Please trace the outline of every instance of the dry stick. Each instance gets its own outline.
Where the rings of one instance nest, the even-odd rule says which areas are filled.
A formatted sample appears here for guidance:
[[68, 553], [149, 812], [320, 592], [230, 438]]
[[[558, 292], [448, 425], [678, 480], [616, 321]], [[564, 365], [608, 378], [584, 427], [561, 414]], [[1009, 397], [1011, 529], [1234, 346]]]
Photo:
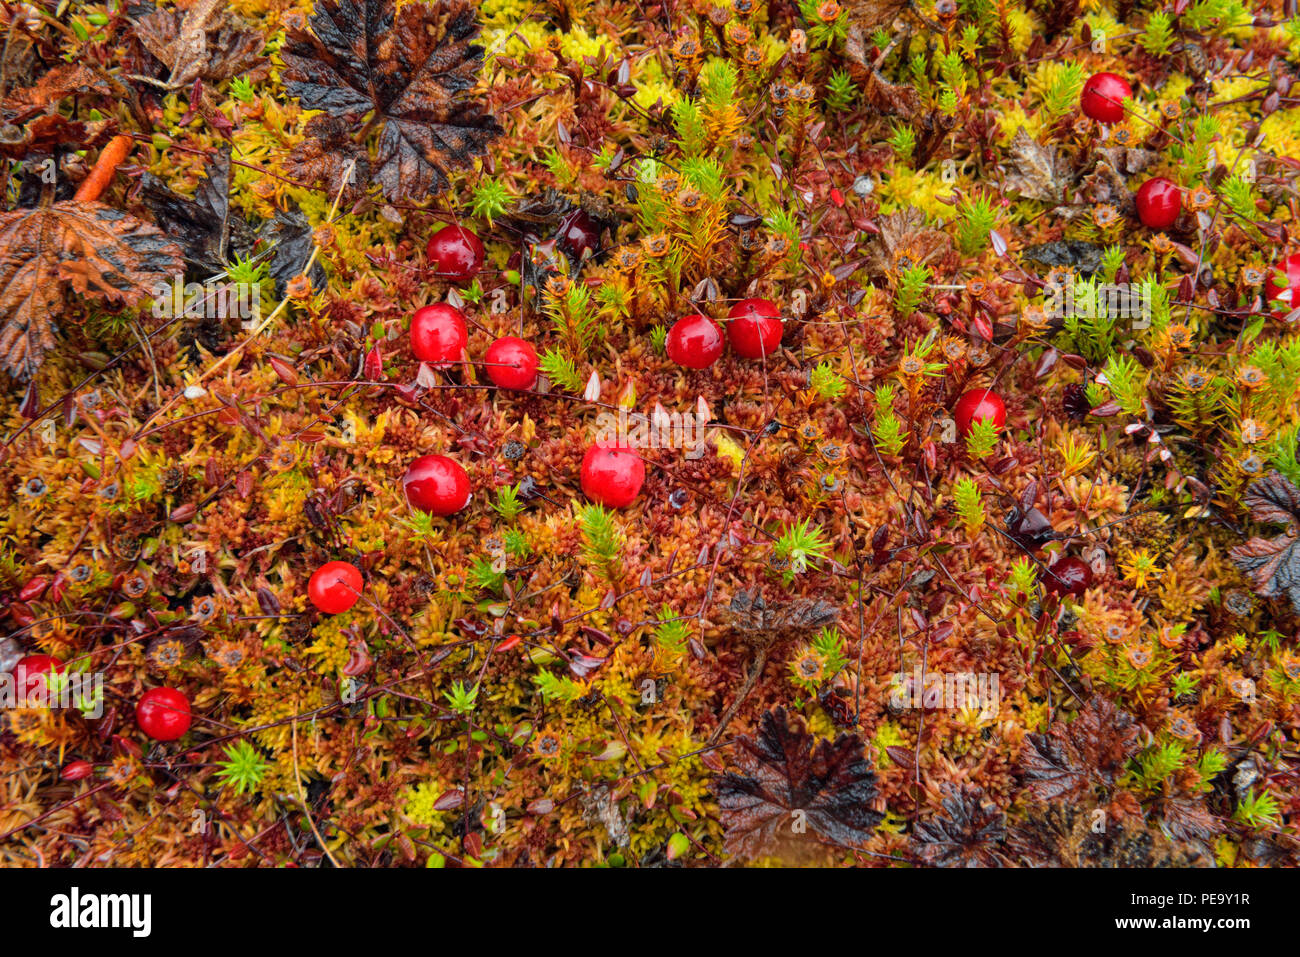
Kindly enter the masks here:
[[133, 143], [132, 136], [125, 134], [118, 134], [112, 138], [102, 151], [90, 173], [80, 186], [74, 196], [74, 201], [85, 202], [97, 201], [112, 180], [118, 168], [127, 158]]
[[770, 642], [755, 654], [752, 669], [736, 697], [721, 718], [717, 727], [708, 740], [708, 745], [714, 745], [724, 732], [739, 709], [745, 702], [765, 670], [771, 646]]
[[302, 785], [299, 768], [296, 733], [297, 717], [296, 714], [291, 724], [291, 735], [296, 786], [302, 807], [313, 834], [324, 852], [336, 869], [340, 869], [340, 865], [332, 853], [318, 830], [311, 813], [309, 804]]

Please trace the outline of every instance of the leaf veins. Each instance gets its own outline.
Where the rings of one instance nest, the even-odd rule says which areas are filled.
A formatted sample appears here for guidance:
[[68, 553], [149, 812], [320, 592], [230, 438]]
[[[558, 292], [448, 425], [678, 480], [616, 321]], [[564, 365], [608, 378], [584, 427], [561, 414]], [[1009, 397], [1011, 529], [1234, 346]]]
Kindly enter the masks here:
[[726, 827], [725, 848], [733, 855], [753, 858], [805, 835], [792, 830], [799, 810], [809, 831], [838, 846], [862, 847], [884, 816], [869, 806], [876, 796], [875, 775], [864, 756], [862, 738], [844, 732], [833, 740], [812, 738], [798, 717], [791, 726], [783, 707], [763, 714], [757, 737], [741, 736], [738, 740], [737, 771], [721, 774], [716, 784], [723, 823]]
[[1257, 593], [1264, 597], [1289, 596], [1295, 611], [1300, 612], [1300, 526], [1300, 490], [1277, 471], [1272, 471], [1267, 476], [1252, 483], [1248, 488], [1244, 499], [1255, 521], [1267, 524], [1283, 524], [1287, 526], [1283, 534], [1271, 539], [1254, 537], [1228, 554], [1241, 570], [1249, 574]]
[[54, 346], [54, 320], [62, 308], [65, 289], [115, 304], [135, 305], [150, 295], [154, 286], [182, 270], [181, 250], [153, 226], [101, 203], [62, 201], [45, 208], [22, 209], [0, 214], [0, 361], [6, 371], [19, 378], [28, 378], [36, 371], [46, 350]]
[[1076, 799], [1086, 794], [1094, 783], [1110, 789], [1126, 763], [1138, 749], [1139, 726], [1132, 715], [1119, 709], [1108, 699], [1098, 696], [1091, 699], [1070, 723], [1055, 720], [1046, 734], [1029, 734], [1022, 762], [1027, 787], [1036, 798], [1046, 802], [1057, 798]]
[[1040, 145], [1020, 126], [1010, 145], [1013, 167], [1006, 178], [1006, 188], [1025, 197], [1058, 205], [1063, 202], [1065, 190], [1073, 181], [1073, 172], [1057, 147]]
[[[409, 4], [396, 12], [394, 0], [321, 0], [310, 20], [311, 31], [290, 27], [283, 49], [286, 89], [308, 110], [322, 110], [364, 132], [363, 118], [380, 127], [377, 155], [370, 169], [388, 201], [420, 201], [447, 190], [447, 171], [469, 167], [500, 129], [466, 94], [476, 85], [483, 50], [470, 42], [479, 32], [473, 8], [463, 0], [446, 0], [431, 4]], [[338, 130], [324, 123], [307, 129], [309, 140], [295, 149], [290, 164], [326, 179], [346, 163], [326, 164], [320, 154], [336, 149]]]
[[914, 840], [915, 853], [926, 864], [945, 867], [980, 867], [999, 866], [1002, 862], [996, 847], [1005, 837], [1004, 815], [995, 804], [986, 803], [983, 789], [967, 784], [960, 787], [945, 784], [945, 795], [942, 801], [943, 814], [916, 825]]

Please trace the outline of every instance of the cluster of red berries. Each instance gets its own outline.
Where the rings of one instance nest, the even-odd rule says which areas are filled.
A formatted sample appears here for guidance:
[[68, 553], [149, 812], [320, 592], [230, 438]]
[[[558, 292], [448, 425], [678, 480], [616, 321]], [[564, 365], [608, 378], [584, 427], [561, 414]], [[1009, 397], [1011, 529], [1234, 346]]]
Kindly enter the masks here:
[[[412, 350], [416, 357], [436, 368], [446, 368], [461, 360], [468, 343], [468, 329], [465, 313], [446, 303], [436, 303], [417, 310], [412, 319], [410, 334]], [[476, 235], [463, 227], [452, 225], [438, 230], [428, 241], [426, 252], [437, 276], [458, 281], [470, 280], [478, 273], [484, 263], [484, 247]], [[487, 375], [497, 387], [524, 390], [532, 388], [536, 381], [539, 362], [534, 346], [522, 339], [508, 336], [497, 339], [489, 348], [484, 358]]]
[[[783, 332], [781, 313], [776, 304], [767, 299], [751, 298], [737, 303], [729, 310], [726, 337], [735, 353], [743, 358], [760, 359], [772, 354], [779, 348]], [[721, 356], [725, 346], [723, 332], [714, 321], [700, 314], [680, 318], [672, 327], [666, 338], [666, 348], [669, 358], [680, 366], [693, 369], [706, 369]]]
[[[1125, 115], [1124, 102], [1133, 96], [1132, 88], [1126, 80], [1114, 73], [1100, 72], [1090, 77], [1084, 84], [1080, 97], [1080, 106], [1085, 115], [1101, 123], [1114, 124], [1122, 122]], [[1182, 209], [1182, 197], [1180, 187], [1165, 177], [1155, 177], [1143, 183], [1136, 195], [1136, 206], [1139, 219], [1147, 228], [1164, 230], [1174, 225]]]

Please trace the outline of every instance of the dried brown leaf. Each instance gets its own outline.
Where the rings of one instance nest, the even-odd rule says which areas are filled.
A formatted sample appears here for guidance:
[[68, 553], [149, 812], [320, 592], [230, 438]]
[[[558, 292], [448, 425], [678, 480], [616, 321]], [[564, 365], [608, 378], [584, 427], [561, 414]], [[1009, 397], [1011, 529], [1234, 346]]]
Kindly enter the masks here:
[[61, 311], [65, 289], [111, 303], [134, 305], [151, 295], [154, 285], [180, 272], [182, 265], [180, 249], [153, 226], [104, 204], [64, 201], [45, 208], [15, 210], [0, 215], [0, 352], [5, 370], [21, 379], [32, 376], [46, 351], [54, 345], [54, 320]]
[[1300, 501], [1300, 490], [1277, 471], [1272, 471], [1265, 477], [1254, 482], [1248, 487], [1244, 501], [1251, 510], [1251, 516], [1255, 521], [1268, 524], [1283, 524], [1287, 526], [1284, 533], [1272, 539], [1255, 537], [1230, 551], [1229, 556], [1239, 568], [1250, 575], [1257, 593], [1264, 597], [1289, 596], [1295, 611], [1300, 612]]
[[162, 83], [168, 90], [188, 87], [197, 79], [215, 83], [242, 75], [258, 80], [267, 74], [270, 65], [261, 54], [266, 41], [259, 32], [235, 27], [221, 0], [199, 0], [186, 10], [156, 9], [134, 21], [133, 35], [168, 71]]
[[[355, 203], [362, 196], [364, 187], [372, 179], [368, 152], [352, 138], [352, 125], [346, 121], [328, 114], [320, 114], [310, 119], [304, 130], [304, 139], [290, 153], [285, 161], [285, 172], [291, 177], [309, 184], [323, 186], [332, 197], [342, 189], [342, 201], [347, 204]], [[356, 164], [353, 170], [348, 169], [350, 163]]]
[[1065, 191], [1073, 182], [1073, 173], [1070, 165], [1057, 147], [1039, 144], [1020, 126], [1010, 145], [1012, 168], [1006, 177], [1006, 188], [1025, 197], [1058, 205], [1063, 202]]
[[1055, 720], [1046, 734], [1029, 734], [1022, 758], [1022, 768], [1028, 789], [1040, 801], [1049, 801], [1059, 798], [1071, 800], [1084, 796], [1095, 784], [1110, 790], [1124, 765], [1138, 749], [1139, 726], [1131, 715], [1119, 709], [1108, 699], [1098, 696], [1091, 699], [1070, 723]]
[[982, 867], [999, 866], [1002, 862], [998, 847], [1005, 837], [1004, 814], [995, 804], [986, 803], [983, 789], [967, 784], [960, 786], [944, 784], [943, 812], [927, 821], [917, 822], [913, 839], [913, 849], [918, 858], [927, 864], [944, 867]]
[[20, 122], [55, 105], [64, 98], [74, 94], [97, 93], [109, 93], [109, 88], [105, 80], [96, 72], [82, 63], [57, 65], [41, 77], [33, 86], [15, 91], [5, 98], [3, 105], [5, 113], [10, 115], [10, 122]]
[[875, 775], [864, 756], [861, 737], [843, 732], [833, 740], [814, 739], [797, 716], [791, 725], [783, 708], [764, 713], [757, 737], [740, 736], [735, 770], [719, 776], [715, 787], [726, 832], [725, 847], [730, 854], [750, 858], [779, 849], [788, 850], [790, 841], [822, 840], [845, 847], [862, 847], [884, 815], [870, 807], [876, 796]]
[[[474, 9], [463, 0], [447, 0], [431, 4], [409, 4], [396, 12], [393, 0], [320, 0], [310, 20], [312, 31], [290, 27], [283, 50], [286, 90], [307, 109], [322, 110], [357, 129], [368, 114], [379, 127], [378, 153], [370, 171], [389, 201], [421, 201], [446, 190], [448, 170], [469, 167], [500, 129], [467, 94], [476, 84], [483, 50], [470, 42], [479, 32]], [[298, 155], [301, 163], [311, 159], [305, 150]]]

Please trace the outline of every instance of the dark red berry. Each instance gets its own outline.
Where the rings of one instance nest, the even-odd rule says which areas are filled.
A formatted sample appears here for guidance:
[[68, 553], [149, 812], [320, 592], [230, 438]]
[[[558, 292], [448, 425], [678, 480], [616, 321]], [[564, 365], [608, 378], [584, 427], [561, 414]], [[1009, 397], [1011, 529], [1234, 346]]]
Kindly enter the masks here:
[[408, 501], [414, 508], [439, 516], [448, 516], [462, 509], [470, 500], [471, 490], [468, 475], [458, 462], [444, 455], [426, 455], [413, 460], [403, 478], [403, 485]]
[[636, 450], [627, 446], [613, 443], [599, 442], [589, 448], [584, 456], [581, 469], [581, 485], [586, 496], [594, 502], [616, 508], [624, 507], [634, 500], [642, 487], [645, 476], [644, 463]]
[[573, 260], [579, 261], [593, 254], [599, 250], [601, 226], [587, 213], [580, 208], [569, 213], [561, 222], [556, 240], [558, 248]]
[[[1273, 313], [1276, 318], [1283, 319], [1293, 311], [1300, 307], [1300, 253], [1296, 253], [1282, 260], [1270, 269], [1265, 281], [1265, 292], [1266, 299], [1269, 304], [1279, 299], [1283, 307]], [[1279, 285], [1276, 280], [1283, 277], [1279, 273], [1285, 275], [1285, 285]]]
[[666, 351], [672, 361], [683, 367], [694, 369], [705, 369], [721, 356], [725, 345], [723, 333], [712, 320], [702, 315], [697, 314], [684, 317], [675, 322], [666, 338]]
[[412, 351], [418, 359], [432, 364], [438, 368], [444, 368], [459, 361], [468, 343], [468, 333], [464, 315], [457, 309], [445, 303], [436, 303], [417, 310], [412, 320], [410, 332]]
[[1139, 218], [1146, 227], [1154, 229], [1166, 229], [1174, 224], [1182, 209], [1181, 190], [1174, 182], [1162, 177], [1155, 177], [1145, 182], [1139, 189], [1136, 195], [1136, 205]]
[[1057, 595], [1069, 594], [1076, 597], [1082, 595], [1091, 584], [1092, 574], [1089, 565], [1081, 559], [1073, 556], [1067, 556], [1060, 559], [1046, 570], [1043, 577], [1048, 590]]
[[963, 436], [969, 433], [974, 422], [979, 421], [992, 420], [1000, 430], [1005, 424], [1006, 416], [1005, 404], [998, 394], [986, 389], [976, 389], [965, 393], [958, 399], [952, 410], [953, 417], [958, 429]]
[[449, 225], [435, 232], [429, 239], [426, 250], [428, 259], [439, 277], [455, 280], [467, 280], [473, 278], [480, 270], [483, 264], [485, 253], [483, 245], [475, 234], [464, 227]]
[[61, 772], [61, 778], [66, 781], [74, 781], [81, 780], [91, 775], [94, 769], [90, 762], [83, 760], [77, 760], [68, 763], [63, 768]]
[[1080, 103], [1083, 112], [1092, 119], [1108, 124], [1115, 124], [1123, 121], [1125, 114], [1122, 104], [1127, 99], [1132, 97], [1132, 89], [1129, 83], [1117, 74], [1108, 72], [1093, 74], [1085, 83], [1081, 92]]
[[531, 389], [536, 381], [539, 362], [537, 352], [531, 343], [520, 338], [507, 336], [498, 339], [489, 347], [484, 358], [488, 377], [499, 387], [513, 389]]
[[174, 741], [181, 737], [191, 726], [191, 712], [189, 699], [179, 690], [167, 686], [148, 690], [140, 699], [136, 707], [136, 718], [138, 726], [147, 736], [160, 741]]
[[780, 310], [771, 300], [754, 298], [742, 300], [733, 306], [728, 315], [728, 336], [732, 349], [743, 358], [757, 359], [774, 353], [780, 345], [783, 329]]
[[341, 561], [331, 561], [318, 568], [311, 576], [308, 587], [308, 595], [311, 602], [317, 609], [326, 614], [339, 614], [348, 610], [357, 602], [363, 586], [363, 580], [360, 571], [350, 563]]
[[66, 670], [64, 664], [52, 656], [44, 654], [36, 654], [23, 657], [17, 663], [14, 669], [16, 679], [15, 693], [20, 701], [32, 700], [34, 706], [48, 706], [49, 702], [46, 696], [49, 690], [47, 686], [47, 676], [52, 673], [61, 674]]

